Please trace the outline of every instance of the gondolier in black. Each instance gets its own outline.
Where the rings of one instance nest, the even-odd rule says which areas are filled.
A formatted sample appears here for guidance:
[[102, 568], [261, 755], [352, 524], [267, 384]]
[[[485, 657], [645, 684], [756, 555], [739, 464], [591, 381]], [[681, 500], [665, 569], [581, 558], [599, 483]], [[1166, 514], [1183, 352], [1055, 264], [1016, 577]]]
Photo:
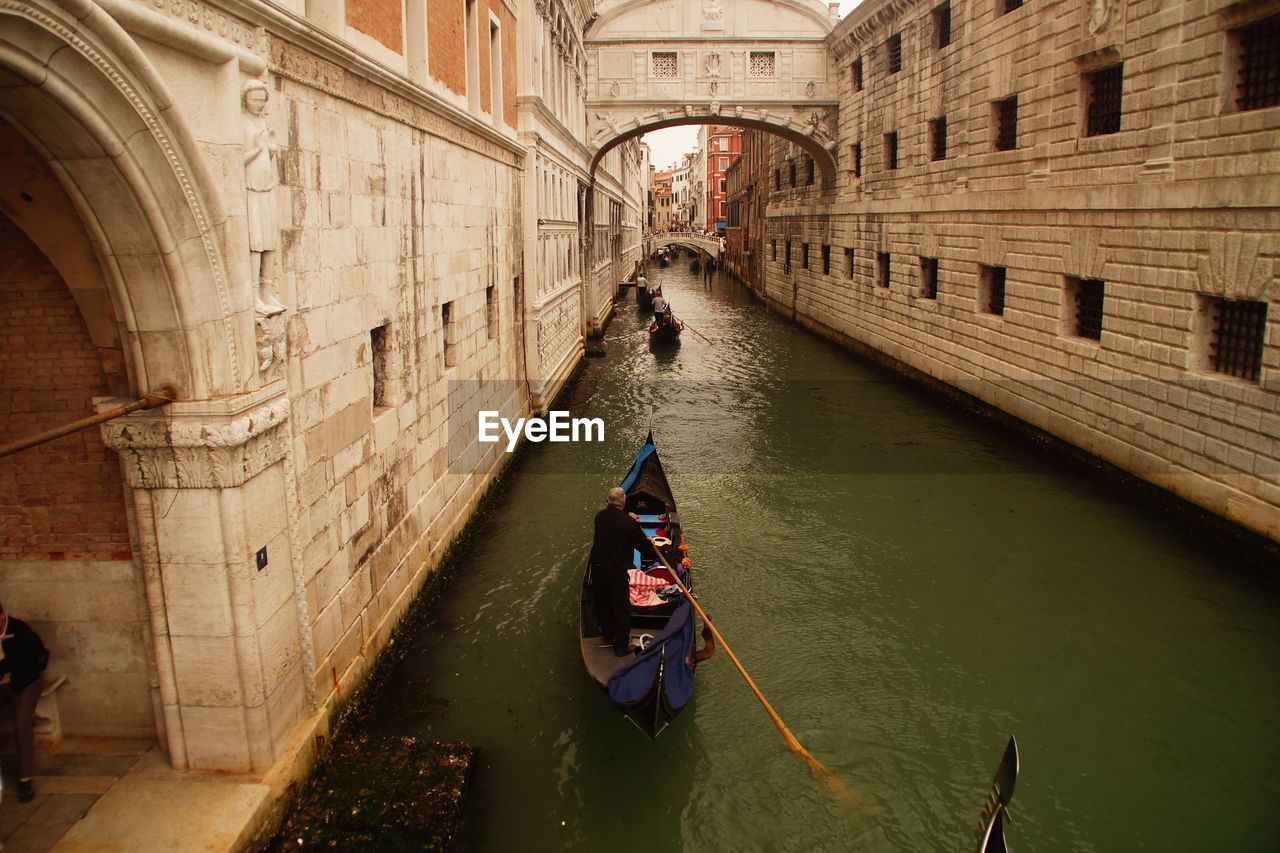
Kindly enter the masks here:
[[604, 641], [611, 644], [617, 657], [630, 653], [630, 611], [628, 570], [633, 568], [633, 551], [640, 551], [642, 558], [657, 559], [657, 555], [639, 523], [625, 511], [626, 494], [622, 488], [614, 487], [608, 493], [606, 508], [597, 513], [594, 523], [594, 537], [590, 557], [593, 590], [597, 618], [601, 626]]

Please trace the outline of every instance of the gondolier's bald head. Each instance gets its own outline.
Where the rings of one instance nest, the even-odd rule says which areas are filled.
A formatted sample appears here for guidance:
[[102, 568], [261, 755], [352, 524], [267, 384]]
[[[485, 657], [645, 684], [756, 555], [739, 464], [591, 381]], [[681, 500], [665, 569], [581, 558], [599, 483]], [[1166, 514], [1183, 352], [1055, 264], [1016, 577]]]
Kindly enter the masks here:
[[621, 487], [612, 487], [608, 493], [607, 502], [609, 506], [621, 509], [625, 506], [626, 498], [626, 493]]

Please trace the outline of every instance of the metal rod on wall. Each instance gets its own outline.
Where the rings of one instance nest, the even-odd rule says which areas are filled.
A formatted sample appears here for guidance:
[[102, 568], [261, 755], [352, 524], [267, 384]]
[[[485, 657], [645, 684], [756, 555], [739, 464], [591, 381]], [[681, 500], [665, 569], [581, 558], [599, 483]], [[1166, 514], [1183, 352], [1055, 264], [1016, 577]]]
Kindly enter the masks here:
[[50, 429], [17, 441], [0, 445], [0, 458], [4, 457], [72, 433], [77, 432], [139, 410], [155, 408], [174, 401], [177, 397], [177, 391], [170, 386], [165, 386], [160, 389], [149, 392], [142, 397], [128, 404]]

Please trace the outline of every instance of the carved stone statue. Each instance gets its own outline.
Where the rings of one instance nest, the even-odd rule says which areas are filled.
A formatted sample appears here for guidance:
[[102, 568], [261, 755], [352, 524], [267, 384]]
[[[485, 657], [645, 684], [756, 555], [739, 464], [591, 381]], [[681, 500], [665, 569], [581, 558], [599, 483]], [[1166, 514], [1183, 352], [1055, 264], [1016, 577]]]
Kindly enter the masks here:
[[597, 112], [596, 117], [606, 125], [611, 133], [616, 136], [620, 134], [620, 129], [612, 113], [608, 112], [603, 113]]
[[275, 192], [277, 182], [277, 166], [273, 155], [281, 148], [275, 142], [273, 133], [267, 126], [264, 116], [269, 93], [265, 83], [253, 79], [242, 86], [244, 161], [247, 202], [247, 218], [249, 237], [251, 284], [254, 293], [256, 313], [267, 318], [286, 310], [276, 296], [277, 253], [280, 243], [280, 230], [277, 218]]

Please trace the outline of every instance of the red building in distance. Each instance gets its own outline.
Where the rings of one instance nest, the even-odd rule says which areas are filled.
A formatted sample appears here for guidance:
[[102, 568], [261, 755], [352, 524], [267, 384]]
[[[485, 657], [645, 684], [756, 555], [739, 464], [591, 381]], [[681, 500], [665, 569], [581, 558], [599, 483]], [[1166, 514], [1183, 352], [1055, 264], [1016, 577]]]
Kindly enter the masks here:
[[705, 197], [706, 226], [723, 233], [726, 227], [727, 207], [726, 171], [742, 152], [742, 133], [739, 128], [717, 125], [704, 125], [700, 134], [703, 138], [701, 148], [705, 152], [707, 181]]

